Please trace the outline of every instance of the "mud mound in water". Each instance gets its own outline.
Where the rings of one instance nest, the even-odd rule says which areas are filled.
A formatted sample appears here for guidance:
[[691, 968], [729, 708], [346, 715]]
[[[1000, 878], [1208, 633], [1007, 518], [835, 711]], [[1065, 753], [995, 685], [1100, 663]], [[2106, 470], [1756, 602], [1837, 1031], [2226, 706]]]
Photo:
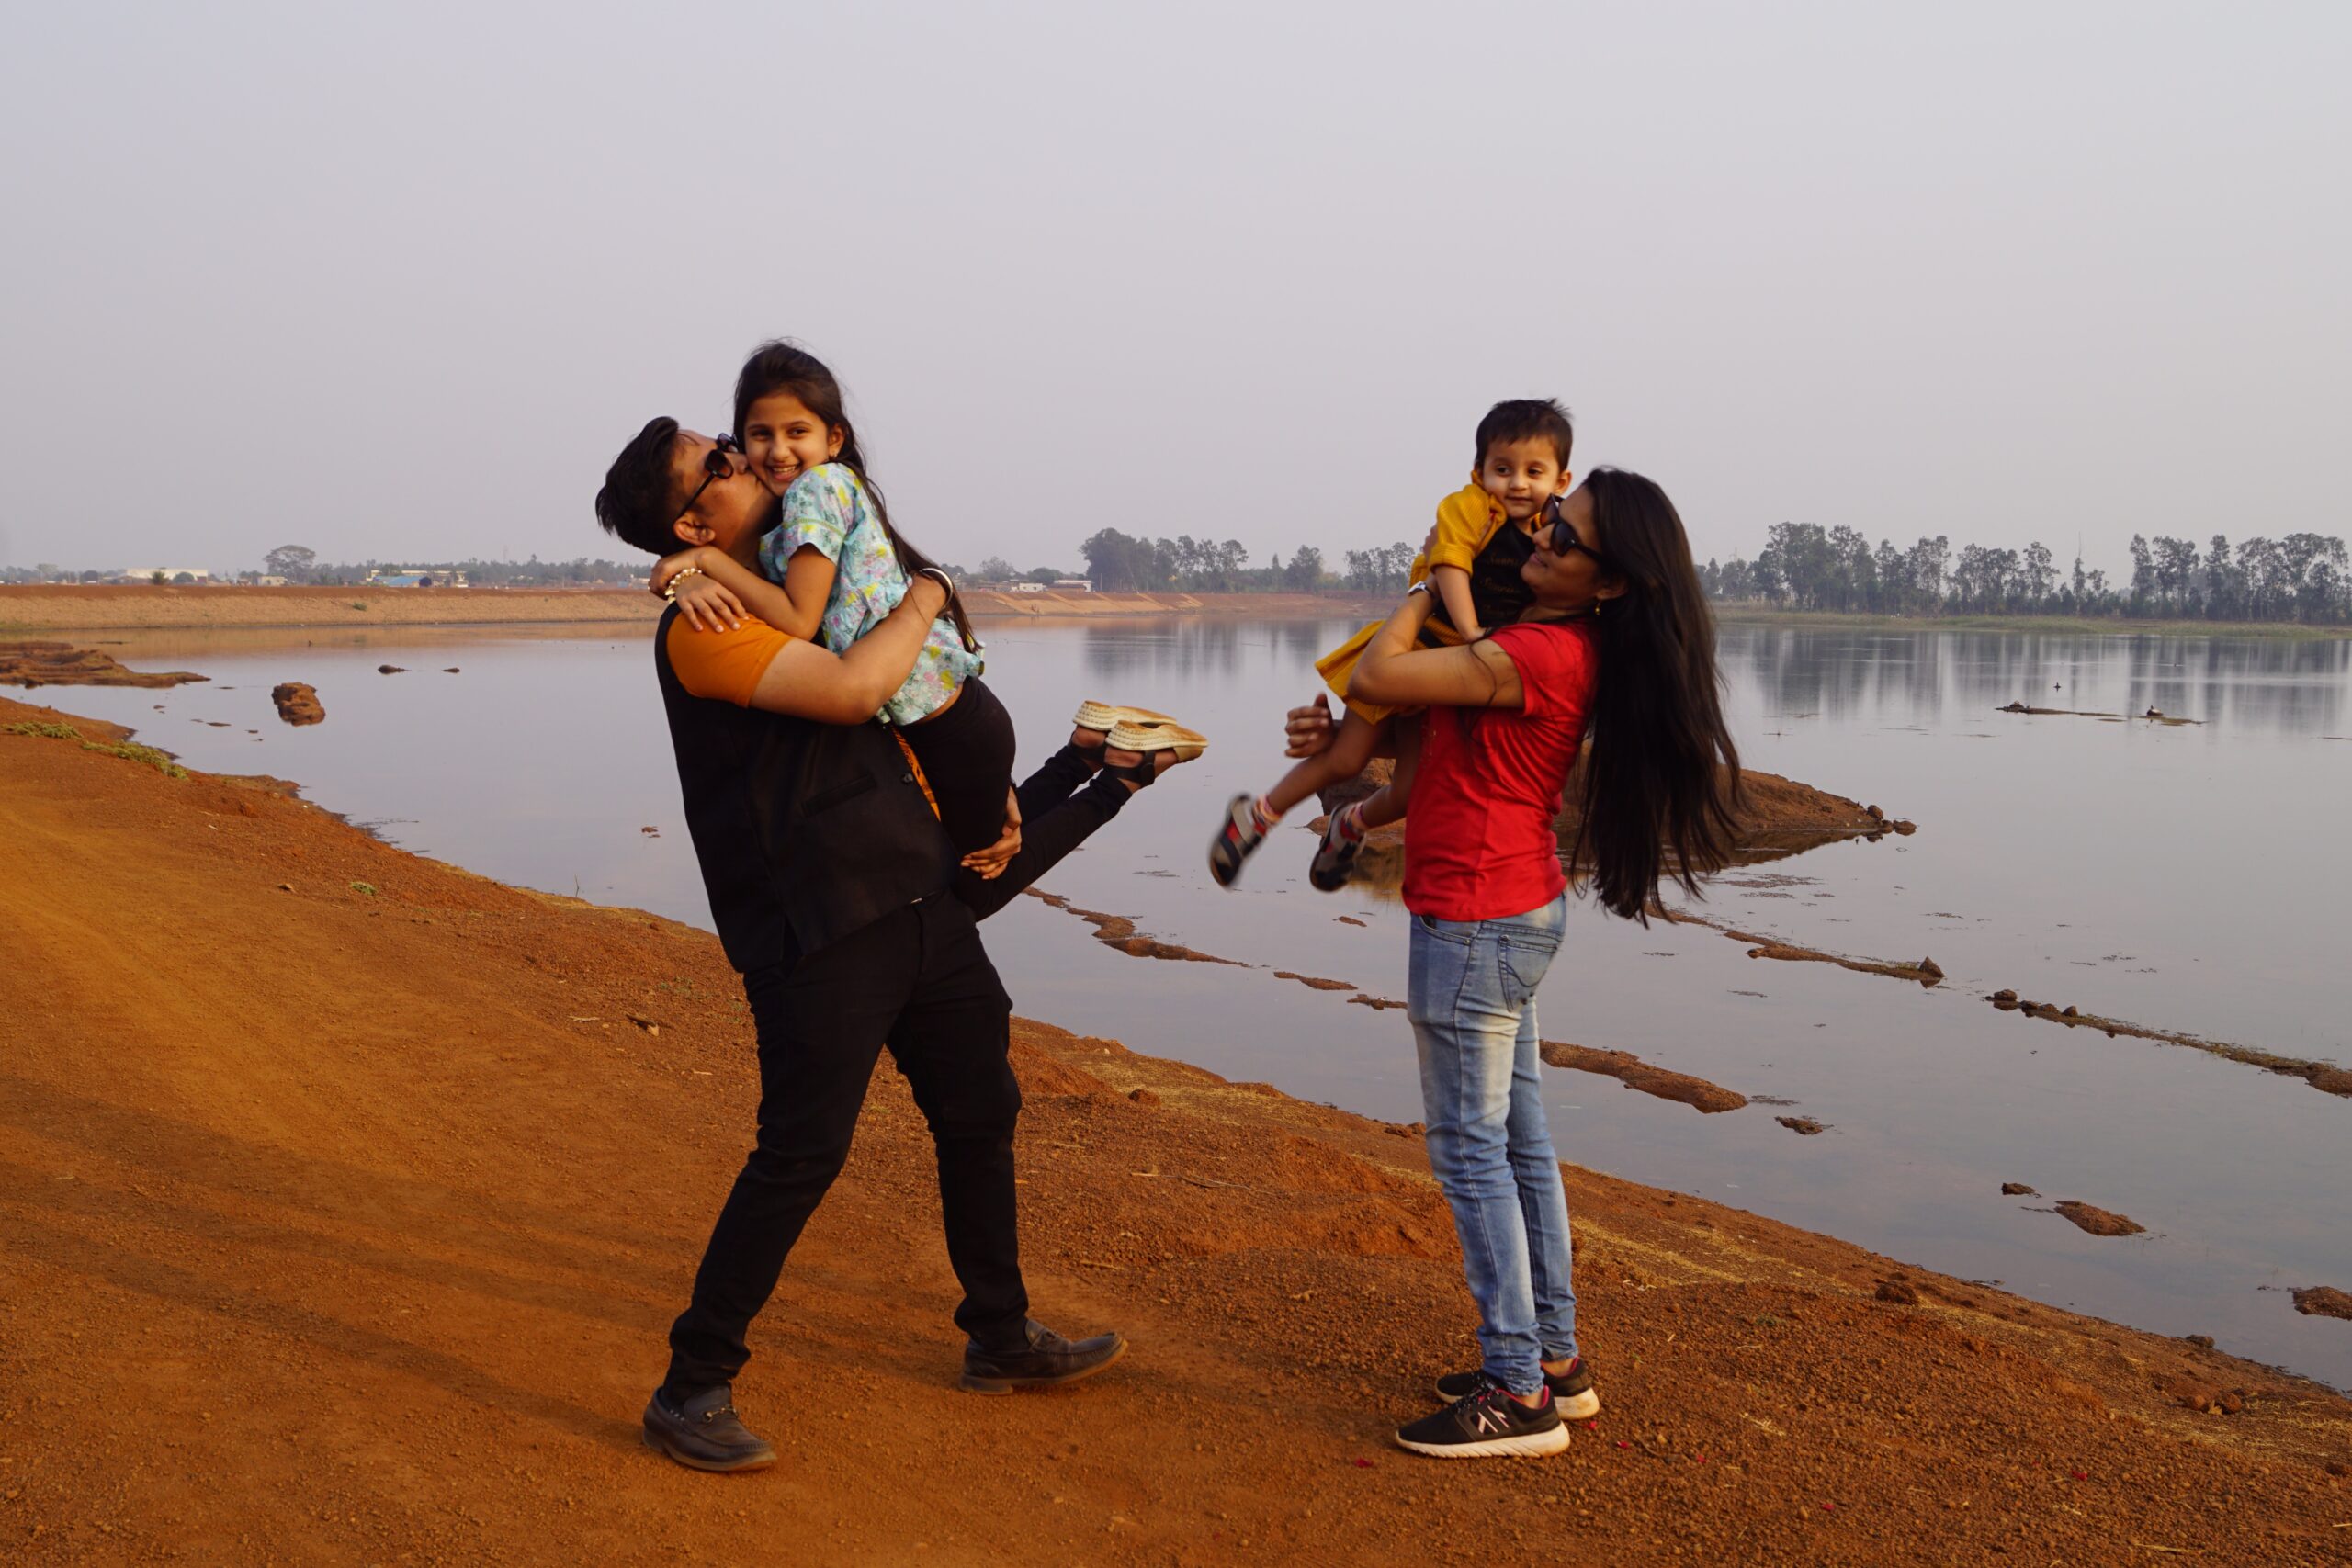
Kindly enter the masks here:
[[2128, 1217], [2077, 1201], [2059, 1201], [2054, 1211], [2090, 1235], [2104, 1236], [2119, 1236], [2142, 1234], [2145, 1228]]
[[2324, 1315], [2352, 1321], [2352, 1294], [2332, 1287], [2297, 1288], [2292, 1293], [2296, 1311], [2306, 1315]]
[[1177, 961], [1250, 966], [1240, 962], [1204, 953], [1181, 944], [1167, 942], [1137, 932], [1134, 918], [1076, 908], [1064, 897], [1030, 887], [1023, 893], [1094, 925], [1098, 941], [1127, 955]]
[[161, 688], [209, 680], [205, 676], [192, 672], [141, 672], [127, 669], [108, 654], [60, 642], [38, 641], [0, 641], [0, 683], [28, 687], [68, 684], [127, 687]]
[[2060, 1024], [2071, 1029], [2086, 1027], [2098, 1029], [2109, 1038], [2123, 1036], [2190, 1048], [2279, 1075], [2301, 1078], [2315, 1089], [2335, 1096], [2352, 1098], [2352, 1072], [2331, 1063], [2295, 1058], [2266, 1050], [2143, 1025], [2085, 1011], [2071, 1004], [2064, 1007], [2024, 998], [2015, 989], [2004, 988], [1984, 998], [2000, 1010]]
[[1540, 1055], [1551, 1066], [1617, 1077], [1627, 1087], [1656, 1097], [1690, 1105], [1703, 1113], [1718, 1113], [1738, 1109], [1747, 1104], [1747, 1097], [1703, 1079], [1655, 1066], [1630, 1053], [1548, 1041], [1541, 1043]]
[[326, 716], [314, 687], [303, 682], [286, 682], [277, 685], [272, 692], [272, 699], [282, 720], [292, 727], [322, 723]]

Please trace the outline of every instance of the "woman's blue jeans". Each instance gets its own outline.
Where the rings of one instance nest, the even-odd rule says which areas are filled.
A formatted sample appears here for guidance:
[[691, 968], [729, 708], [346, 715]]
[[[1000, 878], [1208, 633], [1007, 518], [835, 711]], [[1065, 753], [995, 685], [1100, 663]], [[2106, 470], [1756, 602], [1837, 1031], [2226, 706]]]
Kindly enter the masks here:
[[1430, 1163], [1453, 1213], [1470, 1289], [1479, 1307], [1484, 1371], [1512, 1392], [1531, 1396], [1543, 1387], [1542, 1361], [1577, 1355], [1568, 1213], [1541, 1095], [1535, 992], [1561, 943], [1566, 905], [1564, 896], [1523, 915], [1473, 922], [1412, 918], [1409, 948], [1408, 1015], [1417, 1039]]

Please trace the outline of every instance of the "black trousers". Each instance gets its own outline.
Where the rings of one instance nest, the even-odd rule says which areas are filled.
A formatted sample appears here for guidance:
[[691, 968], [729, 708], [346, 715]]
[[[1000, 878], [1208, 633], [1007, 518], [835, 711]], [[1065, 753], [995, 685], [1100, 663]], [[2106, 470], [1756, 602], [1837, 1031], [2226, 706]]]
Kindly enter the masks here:
[[933, 1135], [947, 1251], [965, 1293], [954, 1320], [972, 1339], [995, 1348], [1021, 1344], [1029, 1304], [1019, 1268], [1012, 1141], [1021, 1099], [1008, 1059], [1010, 1000], [980, 941], [976, 921], [997, 909], [1115, 813], [1129, 793], [1117, 781], [1089, 777], [1086, 758], [1066, 746], [1018, 791], [1024, 821], [1023, 848], [994, 882], [960, 874], [957, 897], [937, 896], [898, 911], [801, 960], [746, 973], [744, 986], [755, 1026], [761, 1080], [757, 1139], [712, 1229], [686, 1310], [672, 1325], [665, 1389], [678, 1401], [734, 1377], [748, 1359], [747, 1328], [775, 1291], [788, 1253], [845, 1162], [874, 1066], [885, 1046], [907, 1077]]
[[[959, 867], [955, 885], [956, 895], [981, 919], [991, 916], [1114, 816], [1126, 802], [1131, 793], [1122, 782], [1091, 773], [1086, 755], [1067, 743], [1014, 792], [1023, 816], [1023, 844], [1000, 876], [988, 882]], [[1001, 790], [993, 807], [994, 822], [984, 842], [993, 842], [1002, 829]]]
[[972, 1339], [995, 1347], [1020, 1342], [1029, 1303], [1019, 1268], [1012, 1142], [1021, 1095], [1008, 1060], [1010, 1000], [980, 942], [972, 912], [953, 897], [939, 895], [897, 912], [798, 962], [746, 974], [746, 992], [758, 1032], [761, 1091], [756, 1144], [733, 1186], [706, 1248], [688, 1306], [671, 1327], [672, 1360], [664, 1385], [677, 1398], [733, 1378], [748, 1359], [745, 1332], [775, 1288], [786, 1256], [844, 1163], [877, 1055], [886, 1045], [908, 1079], [934, 1139], [947, 1252], [965, 1293], [954, 1319]]

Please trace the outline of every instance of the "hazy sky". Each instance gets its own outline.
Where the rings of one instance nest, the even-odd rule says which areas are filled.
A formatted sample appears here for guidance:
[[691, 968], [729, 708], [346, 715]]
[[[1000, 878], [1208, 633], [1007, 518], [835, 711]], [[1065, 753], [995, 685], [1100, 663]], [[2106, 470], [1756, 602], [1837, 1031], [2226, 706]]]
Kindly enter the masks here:
[[629, 554], [594, 529], [590, 501], [618, 446], [654, 412], [720, 429], [741, 355], [766, 335], [799, 337], [843, 376], [872, 460], [909, 535], [946, 559], [1071, 565], [1095, 528], [1238, 538], [1266, 555], [1419, 538], [1435, 500], [1465, 478], [1476, 419], [1498, 397], [1555, 394], [1578, 415], [1578, 460], [1641, 468], [1677, 497], [1700, 554], [1752, 554], [1778, 519], [2056, 550], [2120, 570], [2131, 533], [2352, 533], [2341, 474], [2352, 412], [2352, 6], [2108, 4], [877, 6], [107, 5], [26, 12], [0, 63], [0, 564], [254, 566], [271, 546], [301, 542], [331, 559]]

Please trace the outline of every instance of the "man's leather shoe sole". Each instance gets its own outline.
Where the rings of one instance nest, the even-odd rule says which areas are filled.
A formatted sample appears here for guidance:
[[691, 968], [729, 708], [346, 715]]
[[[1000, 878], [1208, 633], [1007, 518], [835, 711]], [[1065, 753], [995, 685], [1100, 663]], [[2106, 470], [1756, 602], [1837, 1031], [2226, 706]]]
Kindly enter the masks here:
[[959, 1385], [964, 1391], [985, 1394], [1005, 1394], [1023, 1390], [1065, 1386], [1094, 1375], [1122, 1359], [1128, 1346], [1122, 1337], [1109, 1352], [1099, 1359], [1067, 1370], [1024, 1375], [1000, 1372], [989, 1373], [976, 1372], [967, 1366], [959, 1378]]
[[771, 1467], [776, 1461], [773, 1451], [764, 1455], [754, 1454], [740, 1460], [719, 1462], [696, 1456], [663, 1439], [649, 1427], [642, 1433], [645, 1446], [684, 1466], [707, 1472], [728, 1473], [756, 1471]]

